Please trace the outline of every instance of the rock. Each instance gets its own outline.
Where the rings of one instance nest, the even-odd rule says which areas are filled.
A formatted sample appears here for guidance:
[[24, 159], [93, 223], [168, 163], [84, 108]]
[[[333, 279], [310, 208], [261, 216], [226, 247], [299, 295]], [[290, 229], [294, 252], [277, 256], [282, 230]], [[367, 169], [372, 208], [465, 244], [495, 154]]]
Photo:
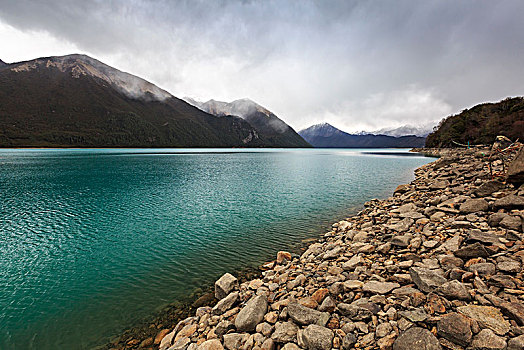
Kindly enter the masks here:
[[489, 208], [489, 203], [485, 200], [480, 198], [478, 199], [469, 199], [462, 203], [459, 209], [462, 213], [475, 213], [481, 211], [487, 211]]
[[488, 328], [496, 332], [497, 334], [502, 335], [506, 334], [509, 330], [510, 326], [509, 322], [504, 319], [500, 310], [494, 307], [488, 306], [467, 305], [456, 308], [458, 312], [478, 322], [482, 328]]
[[[499, 240], [499, 236], [491, 232], [486, 232], [478, 230], [470, 230], [469, 233], [467, 241], [470, 242], [480, 242], [486, 244], [495, 244], [500, 242]], [[506, 215], [508, 214], [500, 213]], [[497, 224], [498, 226], [498, 221]]]
[[317, 302], [319, 305], [329, 293], [328, 289], [326, 288], [321, 288], [317, 290], [312, 294], [311, 298]]
[[277, 254], [277, 258], [276, 260], [277, 264], [281, 264], [285, 262], [286, 261], [291, 261], [292, 258], [291, 253], [290, 253], [286, 251], [279, 251]]
[[480, 263], [476, 264], [473, 264], [469, 266], [468, 270], [472, 272], [475, 272], [480, 275], [485, 276], [490, 275], [494, 275], [496, 271], [496, 268], [494, 264], [490, 263]]
[[289, 317], [299, 324], [302, 325], [307, 325], [317, 323], [322, 323], [325, 319], [324, 326], [329, 318], [329, 314], [318, 311], [301, 305], [293, 302], [289, 304], [287, 309]]
[[400, 185], [395, 189], [394, 193], [397, 193], [402, 194], [407, 192], [411, 190], [411, 186], [407, 184], [402, 184], [404, 185]]
[[511, 216], [509, 215], [505, 217], [500, 221], [499, 225], [504, 228], [513, 230], [518, 231], [522, 231], [522, 220], [520, 217], [516, 216]]
[[513, 338], [509, 340], [507, 350], [524, 350], [524, 335], [520, 335], [520, 336]]
[[410, 218], [405, 218], [399, 222], [394, 224], [386, 225], [386, 227], [392, 230], [399, 232], [403, 232], [408, 231], [410, 227], [414, 224], [414, 220]]
[[440, 180], [432, 183], [429, 187], [432, 190], [438, 190], [447, 188], [450, 184], [451, 183], [447, 180]]
[[352, 270], [363, 262], [363, 260], [360, 255], [354, 255], [351, 259], [347, 261], [342, 264], [342, 268], [347, 271]]
[[390, 323], [380, 323], [376, 328], [375, 334], [378, 338], [382, 338], [386, 336], [392, 331], [392, 327]]
[[497, 268], [498, 270], [509, 273], [517, 273], [521, 271], [522, 270], [520, 262], [508, 258], [506, 259], [502, 259], [499, 261], [498, 259]]
[[356, 336], [352, 333], [349, 333], [345, 335], [342, 342], [342, 347], [344, 350], [348, 350], [353, 349], [354, 344], [358, 341], [357, 340]]
[[222, 299], [214, 306], [212, 311], [214, 315], [220, 315], [227, 311], [228, 310], [238, 301], [239, 297], [239, 293], [237, 292], [233, 292], [229, 294], [229, 295]]
[[494, 192], [496, 192], [500, 190], [504, 187], [504, 184], [499, 181], [495, 180], [491, 180], [484, 183], [477, 189], [474, 191], [477, 196], [482, 197], [488, 196], [490, 195]]
[[390, 242], [392, 245], [400, 247], [408, 247], [412, 238], [412, 236], [410, 235], [403, 235], [399, 236], [397, 235], [392, 238]]
[[487, 249], [483, 244], [477, 242], [473, 244], [469, 245], [466, 246], [454, 252], [454, 255], [460, 258], [467, 259], [481, 257], [488, 257], [494, 253], [492, 251]]
[[371, 318], [373, 314], [370, 310], [362, 307], [350, 304], [342, 303], [341, 303], [337, 305], [337, 308], [342, 315], [347, 317], [354, 321], [359, 321], [366, 320]]
[[[154, 340], [154, 344], [157, 345], [157, 344], [161, 344], [162, 340], [166, 337], [171, 330], [169, 329], [162, 329], [156, 336]], [[173, 334], [170, 338], [170, 339], [167, 338], [165, 339], [169, 341], [169, 345], [170, 345], [173, 339], [175, 334]]]
[[519, 150], [519, 151], [513, 161], [508, 165], [507, 174], [507, 181], [517, 186], [518, 186], [524, 183], [524, 147]]
[[238, 288], [238, 282], [237, 278], [232, 275], [228, 273], [225, 273], [220, 279], [215, 282], [215, 295], [216, 299], [220, 300], [226, 297], [233, 290]]
[[332, 344], [334, 335], [330, 329], [320, 326], [312, 324], [306, 327], [302, 333], [302, 340], [304, 344], [306, 349], [311, 350], [329, 350], [332, 348]]
[[246, 304], [241, 310], [238, 314], [235, 319], [235, 325], [238, 330], [243, 331], [251, 331], [255, 330], [257, 324], [262, 321], [267, 310], [268, 303], [266, 297], [263, 295], [258, 295], [249, 300]]
[[418, 327], [411, 327], [400, 335], [393, 344], [393, 350], [440, 350], [442, 349], [438, 340], [433, 334], [426, 329]]
[[285, 344], [281, 349], [282, 350], [301, 350], [301, 348], [297, 345], [293, 343], [287, 343], [289, 344]]
[[419, 289], [423, 291], [428, 293], [434, 291], [440, 286], [448, 280], [436, 272], [425, 268], [417, 267], [412, 267], [409, 271], [412, 279]]
[[388, 293], [392, 290], [400, 287], [400, 284], [391, 282], [385, 282], [371, 281], [366, 283], [365, 283], [361, 289], [365, 292], [369, 292], [375, 294], [384, 294]]
[[437, 294], [443, 295], [445, 297], [453, 299], [468, 300], [472, 299], [467, 289], [463, 284], [456, 280], [452, 280], [444, 283], [437, 290]]
[[474, 350], [502, 350], [506, 349], [506, 341], [502, 338], [497, 336], [492, 330], [488, 329], [483, 329], [475, 336], [471, 344]]
[[494, 202], [493, 207], [496, 209], [502, 208], [511, 209], [516, 208], [520, 208], [524, 207], [524, 197], [513, 195], [509, 195], [498, 199]]
[[191, 342], [191, 339], [187, 337], [185, 337], [177, 340], [169, 349], [170, 350], [186, 350]]
[[204, 342], [198, 346], [197, 350], [224, 350], [224, 348], [221, 343], [218, 339], [211, 339], [213, 340], [208, 340]]
[[288, 321], [289, 322], [280, 322], [276, 323], [274, 332], [271, 337], [275, 342], [279, 343], [283, 343], [296, 342], [297, 338], [298, 326], [292, 322]]
[[225, 348], [229, 350], [236, 350], [241, 348], [242, 344], [246, 339], [246, 335], [238, 333], [228, 333], [230, 334], [226, 334], [223, 336], [224, 344]]
[[417, 309], [406, 311], [401, 311], [399, 314], [407, 319], [412, 322], [421, 322], [425, 321], [428, 317], [428, 315], [424, 310], [423, 308], [419, 308]]
[[437, 323], [438, 335], [443, 337], [452, 342], [460, 345], [466, 347], [470, 342], [472, 337], [472, 333], [469, 319], [463, 315], [453, 312], [442, 317]]
[[504, 314], [505, 314], [516, 322], [519, 326], [524, 326], [524, 306], [522, 303], [510, 302], [504, 302], [500, 304], [500, 308], [501, 308]]
[[[163, 338], [160, 338], [160, 332], [155, 338], [154, 344], [156, 345], [159, 344], [159, 349], [166, 349], [170, 347], [173, 342], [174, 338], [176, 334], [176, 330], [174, 330], [166, 334], [165, 334]], [[161, 342], [157, 343], [155, 342], [159, 339], [156, 338], [159, 338]]]
[[227, 333], [230, 330], [235, 328], [233, 323], [231, 321], [227, 320], [221, 320], [217, 325], [215, 329], [215, 334], [220, 337]]
[[186, 325], [177, 333], [175, 337], [175, 341], [184, 337], [190, 337], [197, 331], [198, 327], [196, 324], [190, 324]]
[[492, 214], [491, 214], [488, 219], [488, 224], [493, 227], [494, 227], [498, 226], [503, 219], [510, 216], [508, 214], [501, 212], [497, 212]]

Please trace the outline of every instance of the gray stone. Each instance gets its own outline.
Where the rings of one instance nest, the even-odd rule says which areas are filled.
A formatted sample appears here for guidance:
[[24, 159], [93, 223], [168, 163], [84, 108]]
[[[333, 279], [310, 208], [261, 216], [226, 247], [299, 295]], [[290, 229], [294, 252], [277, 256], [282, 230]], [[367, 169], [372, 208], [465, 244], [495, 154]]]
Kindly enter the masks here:
[[208, 340], [204, 342], [198, 346], [197, 350], [222, 350], [224, 349], [221, 343], [218, 339], [211, 339], [213, 340]]
[[228, 273], [225, 273], [220, 279], [215, 282], [215, 297], [219, 300], [225, 298], [229, 293], [235, 289], [238, 289], [238, 282], [237, 278], [232, 275]]
[[516, 187], [524, 183], [524, 148], [521, 148], [517, 155], [512, 162], [508, 165], [507, 174], [507, 181], [514, 184]]
[[186, 350], [191, 342], [190, 338], [186, 337], [184, 337], [179, 339], [167, 350]]
[[302, 334], [302, 340], [307, 350], [330, 350], [332, 347], [332, 343], [334, 335], [332, 331], [328, 328], [312, 324], [305, 328]]
[[299, 304], [295, 302], [293, 302], [288, 305], [287, 310], [289, 317], [299, 324], [301, 325], [318, 324], [323, 322], [327, 322], [326, 315], [329, 319], [329, 314], [321, 312]]
[[456, 308], [458, 312], [478, 322], [481, 328], [488, 328], [496, 332], [497, 334], [502, 335], [506, 334], [509, 330], [510, 326], [509, 322], [504, 319], [499, 309], [494, 307], [488, 306], [467, 305]]
[[401, 247], [407, 247], [410, 243], [411, 238], [412, 240], [412, 235], [402, 235], [398, 236], [398, 235], [392, 238], [390, 242], [393, 245]]
[[431, 332], [426, 329], [418, 327], [411, 327], [400, 335], [393, 344], [393, 350], [442, 350], [441, 346], [438, 340]]
[[524, 350], [524, 335], [520, 335], [520, 336], [513, 338], [509, 340], [507, 350]]
[[445, 338], [450, 341], [465, 347], [469, 344], [472, 338], [472, 333], [469, 319], [461, 314], [455, 313], [450, 313], [441, 318], [437, 323], [438, 335]]
[[288, 343], [284, 345], [281, 349], [282, 350], [301, 350], [301, 348], [299, 346], [294, 343]]
[[222, 299], [213, 307], [212, 312], [215, 315], [220, 315], [222, 314], [228, 310], [238, 301], [239, 297], [239, 293], [237, 292], [233, 292], [229, 294], [229, 295]]
[[381, 338], [387, 336], [393, 329], [391, 325], [392, 324], [385, 322], [387, 323], [380, 323], [376, 328], [375, 335], [379, 338]]
[[400, 284], [391, 282], [370, 281], [370, 282], [365, 283], [362, 288], [363, 292], [368, 292], [376, 294], [384, 294], [388, 293], [392, 290], [400, 287]]
[[407, 319], [412, 322], [421, 322], [425, 321], [428, 317], [428, 315], [423, 308], [417, 308], [417, 309], [399, 312], [399, 314]]
[[447, 281], [443, 276], [434, 271], [425, 268], [417, 267], [412, 267], [409, 271], [412, 279], [419, 289], [423, 291], [428, 293], [433, 291]]
[[513, 195], [509, 195], [502, 198], [496, 200], [493, 205], [495, 209], [504, 208], [509, 209], [516, 208], [520, 208], [524, 207], [524, 197]]
[[474, 338], [471, 345], [474, 350], [502, 350], [506, 349], [507, 344], [504, 338], [497, 336], [492, 330], [488, 329], [482, 329]]
[[521, 271], [522, 270], [520, 262], [508, 258], [497, 262], [497, 269], [504, 272], [513, 273], [517, 273]]
[[342, 315], [347, 317], [354, 321], [359, 321], [366, 320], [371, 318], [373, 314], [369, 309], [354, 305], [351, 304], [341, 303], [337, 305], [337, 308]]
[[454, 252], [454, 255], [460, 258], [467, 259], [475, 258], [480, 257], [487, 257], [493, 254], [493, 252], [492, 251], [487, 249], [483, 244], [477, 242], [473, 244], [469, 245], [466, 246]]
[[511, 216], [509, 215], [505, 217], [500, 221], [499, 225], [504, 228], [513, 230], [518, 231], [522, 231], [522, 220], [520, 217], [516, 216]]
[[505, 314], [516, 322], [519, 326], [524, 326], [524, 306], [522, 303], [510, 302], [503, 302], [500, 306], [504, 314]]
[[436, 190], [443, 189], [447, 188], [450, 184], [451, 183], [447, 180], [438, 180], [440, 181], [435, 181], [428, 187], [432, 190]]
[[275, 326], [275, 330], [271, 337], [275, 342], [279, 343], [283, 343], [296, 342], [297, 338], [298, 326], [294, 323], [289, 321], [287, 322], [278, 322]]
[[249, 300], [246, 304], [238, 314], [235, 319], [235, 325], [238, 330], [243, 331], [251, 331], [255, 330], [257, 324], [262, 321], [267, 310], [268, 304], [266, 297], [263, 295], [258, 295]]
[[353, 349], [354, 344], [358, 341], [357, 340], [356, 336], [352, 333], [347, 333], [349, 334], [346, 334], [342, 341], [342, 349], [347, 350]]
[[488, 219], [488, 224], [493, 227], [494, 227], [498, 226], [503, 219], [510, 216], [508, 214], [501, 212], [497, 212], [492, 214], [491, 214]]
[[444, 283], [437, 289], [437, 293], [445, 297], [453, 299], [470, 300], [471, 296], [468, 291], [464, 284], [456, 280], [452, 280]]
[[499, 236], [491, 232], [486, 232], [475, 229], [476, 230], [470, 230], [469, 232], [467, 241], [470, 242], [481, 242], [485, 244], [492, 244], [499, 243]]
[[235, 350], [240, 349], [242, 345], [248, 337], [244, 334], [236, 333], [228, 333], [230, 334], [226, 334], [223, 336], [224, 344], [225, 348], [229, 350]]
[[405, 218], [399, 222], [394, 224], [386, 225], [386, 227], [392, 230], [399, 232], [403, 232], [408, 231], [410, 227], [414, 224], [414, 220], [410, 218]]
[[496, 271], [496, 266], [492, 263], [480, 263], [476, 264], [473, 264], [468, 267], [469, 271], [478, 273], [480, 275], [485, 276], [490, 275], [494, 275]]
[[219, 337], [225, 334], [230, 330], [235, 328], [234, 324], [231, 321], [227, 320], [221, 320], [217, 325], [215, 329], [215, 334], [219, 336]]
[[484, 183], [477, 189], [474, 191], [477, 196], [482, 197], [488, 196], [490, 195], [494, 192], [496, 192], [500, 190], [504, 187], [504, 184], [499, 181], [495, 180], [491, 180]]
[[481, 211], [487, 211], [489, 208], [489, 203], [485, 200], [480, 198], [478, 199], [469, 199], [462, 203], [459, 209], [462, 213], [473, 213]]

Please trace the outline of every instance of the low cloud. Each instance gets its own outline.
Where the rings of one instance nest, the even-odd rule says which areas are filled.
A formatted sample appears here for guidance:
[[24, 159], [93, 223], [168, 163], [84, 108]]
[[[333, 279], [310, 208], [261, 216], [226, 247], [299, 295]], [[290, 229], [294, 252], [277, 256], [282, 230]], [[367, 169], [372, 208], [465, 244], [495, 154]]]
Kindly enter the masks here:
[[191, 96], [203, 100], [214, 99], [228, 101], [248, 97], [266, 107], [297, 129], [325, 120], [350, 131], [432, 122], [480, 102], [524, 94], [524, 72], [521, 68], [521, 58], [524, 53], [524, 2], [517, 1], [468, 0], [457, 2], [401, 0], [397, 1], [256, 1], [168, 1], [154, 0], [110, 1], [50, 0], [38, 2], [0, 0], [0, 37], [7, 38], [0, 47], [0, 59], [6, 61], [77, 52], [89, 54], [119, 69], [141, 76], [177, 96]]

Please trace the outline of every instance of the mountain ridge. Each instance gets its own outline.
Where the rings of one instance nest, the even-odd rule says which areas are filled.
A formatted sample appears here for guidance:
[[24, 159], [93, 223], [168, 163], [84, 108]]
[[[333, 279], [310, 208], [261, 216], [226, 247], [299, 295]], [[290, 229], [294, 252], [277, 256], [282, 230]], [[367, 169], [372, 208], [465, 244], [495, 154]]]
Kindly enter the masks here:
[[299, 131], [299, 134], [307, 141], [315, 147], [322, 148], [395, 148], [424, 147], [425, 138], [414, 136], [405, 136], [397, 137], [382, 135], [369, 135], [371, 134], [361, 135], [349, 134], [335, 127], [328, 123], [320, 123]]
[[242, 118], [252, 125], [260, 134], [264, 138], [285, 147], [311, 147], [296, 131], [273, 113], [266, 108], [247, 98], [240, 99], [229, 102], [218, 101], [213, 99], [203, 102], [198, 101], [185, 96], [184, 100], [208, 113], [220, 117], [232, 115]]
[[193, 106], [151, 83], [141, 78], [109, 66], [89, 56], [76, 54], [72, 55], [45, 57], [9, 64], [0, 69], [0, 141], [0, 147], [281, 147], [260, 135], [258, 131], [242, 118], [231, 116], [216, 117]]

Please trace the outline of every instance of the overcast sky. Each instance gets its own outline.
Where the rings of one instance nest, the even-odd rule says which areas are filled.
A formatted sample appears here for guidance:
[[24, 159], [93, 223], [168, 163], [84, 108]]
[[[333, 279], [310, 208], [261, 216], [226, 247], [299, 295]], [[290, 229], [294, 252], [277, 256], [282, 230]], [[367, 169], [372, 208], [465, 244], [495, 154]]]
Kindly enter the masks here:
[[332, 1], [326, 0], [230, 1], [208, 0], [167, 1], [0, 0], [0, 58], [8, 63], [40, 57], [73, 53], [85, 53], [117, 68], [145, 78], [179, 97], [189, 96], [202, 100], [214, 99], [227, 101], [247, 97], [270, 109], [296, 129], [320, 122], [328, 122], [346, 131], [372, 130], [409, 124], [421, 124], [437, 121], [443, 117], [484, 101], [497, 101], [508, 96], [524, 95], [524, 1], [421, 1]]

